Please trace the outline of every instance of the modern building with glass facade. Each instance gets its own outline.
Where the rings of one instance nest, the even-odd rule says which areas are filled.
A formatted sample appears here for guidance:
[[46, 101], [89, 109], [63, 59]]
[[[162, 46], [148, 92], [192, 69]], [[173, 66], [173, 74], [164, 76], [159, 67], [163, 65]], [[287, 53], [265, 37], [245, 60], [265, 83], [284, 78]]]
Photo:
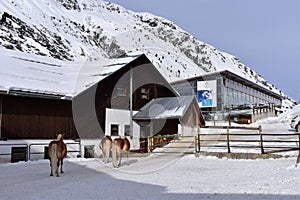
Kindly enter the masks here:
[[242, 114], [242, 111], [254, 112], [252, 109], [262, 107], [269, 107], [271, 108], [280, 107], [282, 103], [282, 97], [281, 95], [255, 83], [227, 70], [216, 73], [208, 74], [208, 75], [191, 78], [185, 81], [176, 82], [171, 85], [182, 95], [190, 95], [191, 93], [197, 96], [199, 106], [206, 117], [212, 116], [220, 120], [228, 118], [229, 113], [234, 114], [238, 109]]

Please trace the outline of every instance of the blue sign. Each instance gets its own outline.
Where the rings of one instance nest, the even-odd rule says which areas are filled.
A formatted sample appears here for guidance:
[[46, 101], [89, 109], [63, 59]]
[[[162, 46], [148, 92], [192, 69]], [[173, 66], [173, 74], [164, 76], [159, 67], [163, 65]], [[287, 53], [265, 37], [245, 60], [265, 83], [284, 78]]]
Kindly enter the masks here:
[[206, 107], [212, 107], [213, 105], [212, 90], [200, 90], [196, 91], [198, 92], [198, 102], [201, 106]]

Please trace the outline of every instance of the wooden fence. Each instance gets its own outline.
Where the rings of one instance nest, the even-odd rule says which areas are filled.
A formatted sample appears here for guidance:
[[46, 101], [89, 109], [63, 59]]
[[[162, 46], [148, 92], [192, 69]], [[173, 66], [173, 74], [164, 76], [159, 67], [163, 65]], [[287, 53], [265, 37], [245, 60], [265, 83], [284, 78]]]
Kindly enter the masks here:
[[[243, 152], [251, 150], [258, 150], [261, 154], [282, 152], [287, 151], [292, 151], [299, 150], [300, 142], [300, 133], [273, 133], [275, 134], [267, 133], [263, 133], [261, 126], [255, 127], [220, 127], [209, 127], [212, 128], [226, 129], [226, 133], [215, 133], [203, 134], [199, 133], [195, 138], [196, 142], [196, 152], [200, 152], [204, 148], [210, 148], [215, 150], [217, 149], [222, 150], [226, 150], [227, 153], [231, 153], [233, 149], [240, 149], [239, 152]], [[244, 130], [249, 130], [258, 131], [255, 133], [245, 133]], [[218, 136], [218, 139], [210, 139], [210, 137], [215, 137]]]
[[[179, 136], [176, 134], [172, 134], [174, 135], [168, 135], [158, 136], [148, 137], [148, 152], [153, 152], [167, 154], [194, 154], [196, 150], [195, 147], [195, 137], [193, 136]], [[156, 149], [161, 149], [158, 151], [152, 151]]]
[[[261, 126], [256, 127], [240, 126], [213, 126], [211, 127], [206, 127], [212, 130], [216, 129], [216, 131], [212, 131], [212, 133], [200, 133], [195, 136], [183, 138], [176, 135], [159, 136], [149, 137], [148, 140], [148, 152], [152, 152], [154, 148], [164, 147], [165, 151], [161, 152], [176, 153], [192, 153], [207, 152], [211, 151], [216, 152], [235, 153], [250, 153], [248, 152], [266, 154], [300, 150], [300, 133], [267, 133], [263, 133]], [[219, 130], [223, 130], [222, 134]], [[172, 143], [172, 145], [168, 145], [166, 144]]]

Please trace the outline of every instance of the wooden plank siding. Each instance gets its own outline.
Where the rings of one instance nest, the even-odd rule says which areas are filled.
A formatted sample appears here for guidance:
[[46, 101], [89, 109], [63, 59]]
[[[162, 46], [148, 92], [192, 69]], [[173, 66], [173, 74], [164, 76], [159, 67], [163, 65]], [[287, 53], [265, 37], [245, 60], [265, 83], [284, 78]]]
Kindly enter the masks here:
[[51, 99], [39, 98], [16, 96], [10, 96], [6, 95], [2, 97], [2, 113], [3, 111], [2, 120], [2, 137], [10, 139], [49, 139], [56, 138], [56, 133], [61, 132], [65, 133], [65, 138], [78, 138], [78, 136], [73, 122], [72, 115], [72, 106], [71, 101], [62, 100], [56, 99]]

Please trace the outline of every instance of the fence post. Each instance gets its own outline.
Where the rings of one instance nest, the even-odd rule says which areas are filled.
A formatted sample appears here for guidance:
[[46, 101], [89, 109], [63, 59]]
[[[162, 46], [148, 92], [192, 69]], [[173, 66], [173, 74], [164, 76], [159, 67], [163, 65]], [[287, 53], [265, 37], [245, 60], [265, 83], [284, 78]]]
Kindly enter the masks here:
[[300, 125], [298, 125], [298, 130], [297, 131], [299, 142], [299, 155], [300, 153]]
[[200, 132], [198, 135], [198, 148], [200, 154]]
[[195, 137], [195, 156], [198, 157], [200, 156], [200, 133], [198, 133]]
[[198, 153], [198, 141], [197, 143], [198, 138], [198, 134], [197, 134], [194, 139], [196, 140], [194, 140], [195, 148], [195, 153]]
[[262, 129], [261, 125], [259, 125], [259, 129], [260, 139], [261, 153], [262, 154], [266, 153], [264, 151], [263, 144], [263, 140]]
[[151, 151], [150, 137], [149, 135], [147, 138], [147, 150], [149, 154]]
[[299, 146], [298, 144], [299, 149], [298, 156], [296, 162], [296, 168], [297, 166], [300, 161], [300, 127], [298, 124], [298, 128], [297, 132], [299, 141]]
[[227, 127], [226, 131], [227, 139], [227, 143], [228, 153], [231, 153], [230, 146], [230, 139], [229, 134], [230, 136], [229, 131], [229, 127]]

